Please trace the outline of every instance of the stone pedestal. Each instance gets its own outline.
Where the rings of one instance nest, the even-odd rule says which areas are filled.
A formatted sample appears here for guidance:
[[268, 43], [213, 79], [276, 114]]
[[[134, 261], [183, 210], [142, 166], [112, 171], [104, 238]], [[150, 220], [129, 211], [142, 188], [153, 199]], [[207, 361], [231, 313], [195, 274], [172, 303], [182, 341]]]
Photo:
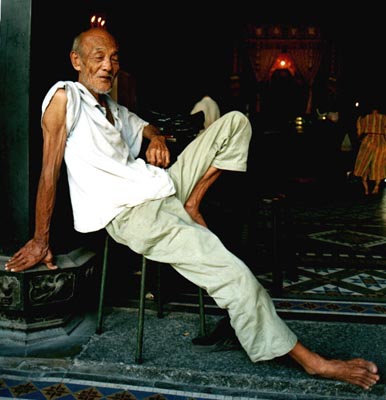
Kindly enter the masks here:
[[67, 335], [84, 319], [85, 307], [89, 302], [89, 297], [94, 296], [95, 280], [95, 253], [82, 249], [77, 249], [67, 254], [57, 256], [56, 260], [57, 270], [49, 270], [43, 264], [19, 273], [5, 271], [4, 266], [8, 258], [0, 255], [0, 342], [4, 340], [27, 344], [54, 336]]

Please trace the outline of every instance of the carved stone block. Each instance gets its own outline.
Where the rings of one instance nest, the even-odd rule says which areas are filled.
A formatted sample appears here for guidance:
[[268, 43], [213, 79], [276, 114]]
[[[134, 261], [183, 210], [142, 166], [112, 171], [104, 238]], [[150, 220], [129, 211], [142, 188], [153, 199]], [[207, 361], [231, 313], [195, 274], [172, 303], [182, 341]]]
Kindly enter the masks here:
[[5, 271], [4, 267], [8, 257], [0, 256], [0, 329], [28, 332], [59, 327], [67, 324], [75, 317], [82, 315], [85, 297], [92, 293], [93, 280], [95, 276], [95, 253], [82, 249], [77, 249], [67, 254], [57, 256], [56, 260], [57, 270], [49, 270], [43, 264], [22, 272], [16, 273]]

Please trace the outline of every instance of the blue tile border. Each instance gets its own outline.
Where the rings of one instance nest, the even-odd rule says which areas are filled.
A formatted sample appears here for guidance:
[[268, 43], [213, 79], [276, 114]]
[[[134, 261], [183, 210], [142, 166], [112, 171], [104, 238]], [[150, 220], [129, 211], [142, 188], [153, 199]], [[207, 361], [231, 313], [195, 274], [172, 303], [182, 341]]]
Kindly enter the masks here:
[[81, 399], [94, 400], [109, 400], [113, 399], [122, 400], [143, 400], [147, 399], [170, 400], [254, 400], [260, 400], [255, 397], [236, 396], [224, 394], [202, 393], [204, 392], [182, 390], [175, 388], [157, 388], [137, 385], [133, 385], [99, 382], [79, 379], [59, 378], [48, 377], [42, 378], [30, 378], [10, 375], [6, 375], [0, 378], [0, 400], [5, 399], [11, 399], [15, 398], [19, 399], [45, 400], [49, 399], [56, 400], [77, 400]]
[[295, 313], [314, 314], [337, 315], [349, 315], [353, 316], [376, 317], [386, 318], [386, 307], [385, 303], [369, 302], [360, 302], [354, 303], [351, 301], [338, 301], [316, 300], [295, 299], [281, 298], [273, 298], [275, 305], [278, 312]]

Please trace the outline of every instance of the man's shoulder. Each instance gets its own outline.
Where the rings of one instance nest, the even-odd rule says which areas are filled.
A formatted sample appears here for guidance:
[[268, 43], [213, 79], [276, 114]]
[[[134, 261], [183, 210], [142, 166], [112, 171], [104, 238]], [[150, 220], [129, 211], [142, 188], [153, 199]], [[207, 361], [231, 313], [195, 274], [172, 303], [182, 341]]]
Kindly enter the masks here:
[[52, 85], [47, 92], [45, 98], [49, 101], [54, 95], [57, 96], [57, 95], [62, 96], [66, 96], [66, 94], [65, 93], [69, 91], [74, 92], [78, 92], [79, 90], [75, 82], [71, 81], [58, 81]]
[[76, 82], [67, 80], [60, 80], [51, 85], [50, 90], [49, 88], [48, 92], [52, 90], [56, 90], [60, 88], [65, 88], [68, 86], [72, 88], [76, 88], [77, 87]]
[[72, 127], [78, 119], [80, 113], [81, 105], [81, 98], [80, 89], [76, 82], [70, 81], [59, 81], [54, 84], [51, 87], [48, 91], [43, 101], [42, 106], [42, 115], [53, 100], [61, 102], [66, 103], [66, 112], [68, 123], [68, 127]]

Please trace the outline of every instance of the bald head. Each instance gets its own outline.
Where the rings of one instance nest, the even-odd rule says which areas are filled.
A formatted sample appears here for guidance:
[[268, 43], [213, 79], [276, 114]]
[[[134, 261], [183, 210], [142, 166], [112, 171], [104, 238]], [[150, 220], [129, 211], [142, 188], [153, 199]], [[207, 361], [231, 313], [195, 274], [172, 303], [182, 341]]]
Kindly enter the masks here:
[[107, 30], [103, 28], [95, 27], [82, 32], [75, 37], [72, 47], [72, 51], [82, 54], [82, 50], [85, 44], [89, 42], [93, 42], [96, 40], [105, 41], [109, 41], [114, 44], [114, 45], [118, 50], [118, 45], [115, 39]]
[[92, 28], [81, 33], [74, 39], [72, 49], [70, 56], [73, 67], [78, 73], [78, 81], [88, 88], [95, 97], [99, 99], [99, 94], [105, 94], [110, 92], [112, 88], [113, 82], [119, 70], [119, 64], [118, 45], [114, 37], [104, 28]]

